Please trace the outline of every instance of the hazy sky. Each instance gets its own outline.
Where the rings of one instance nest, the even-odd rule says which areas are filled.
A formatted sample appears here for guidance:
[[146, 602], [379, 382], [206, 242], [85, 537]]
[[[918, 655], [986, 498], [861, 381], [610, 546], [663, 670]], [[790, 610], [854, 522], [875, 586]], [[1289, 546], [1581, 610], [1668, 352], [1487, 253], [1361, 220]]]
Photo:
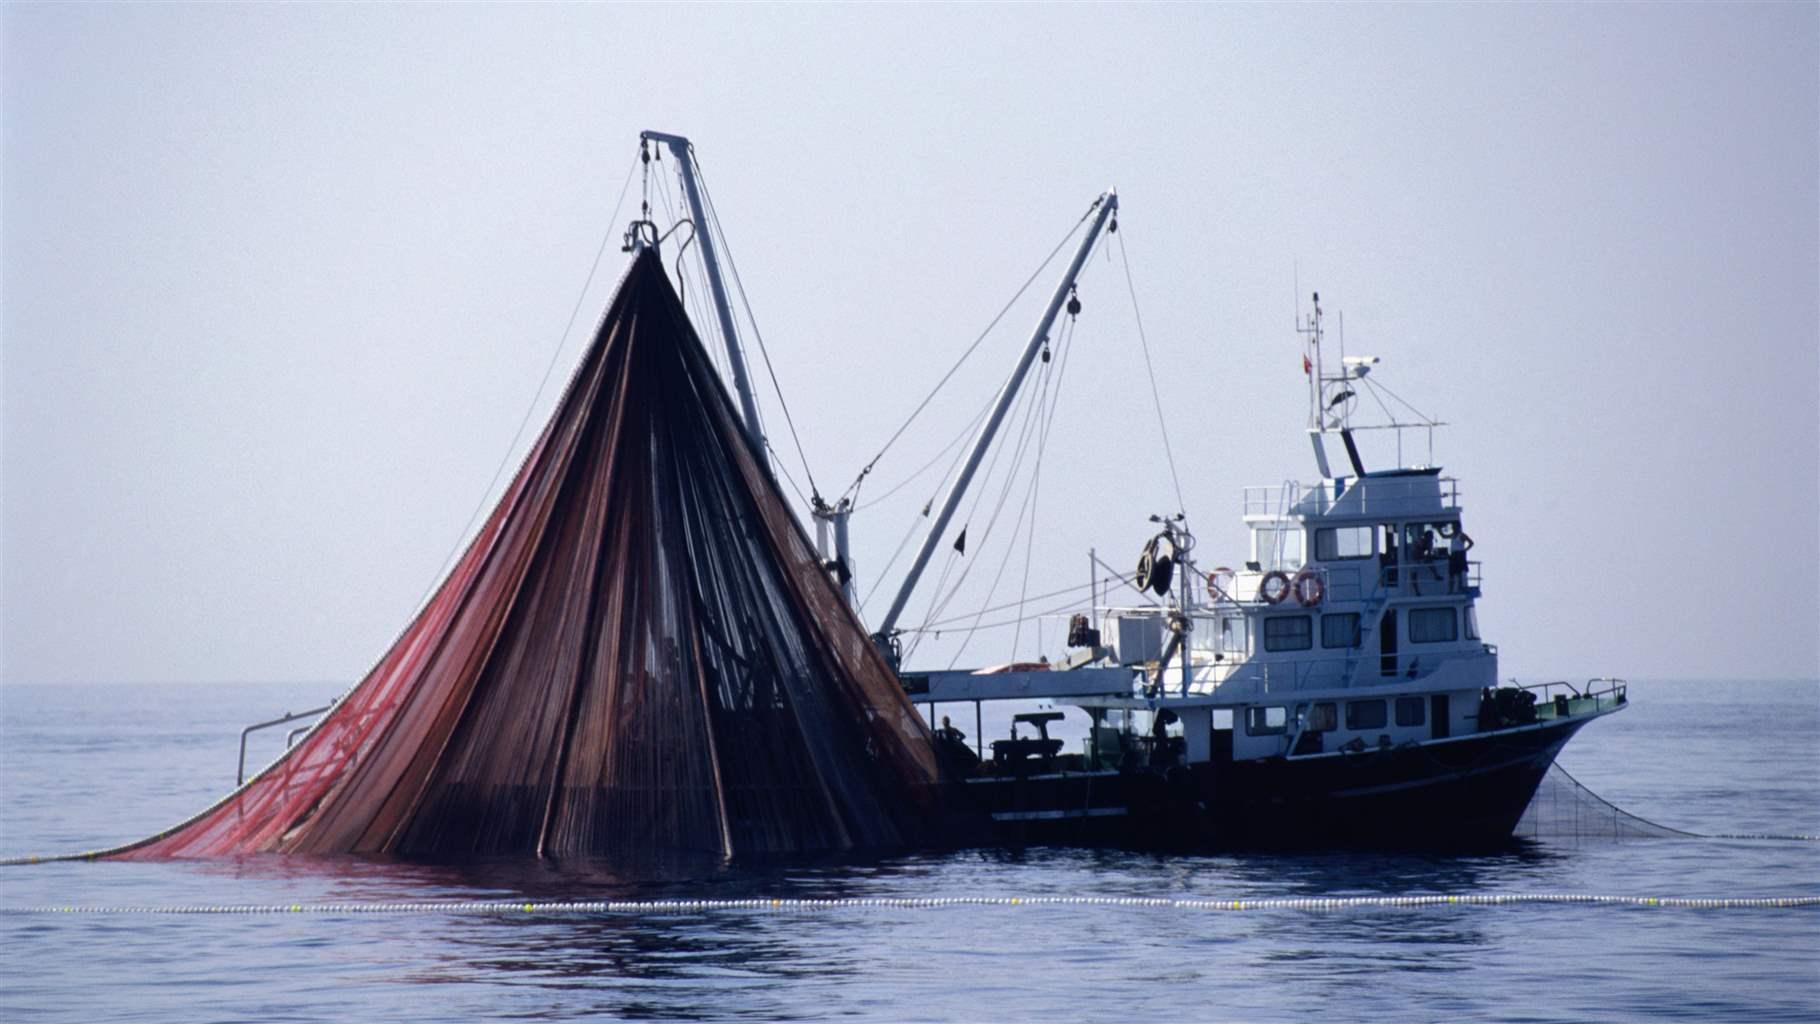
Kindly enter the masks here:
[[[1453, 426], [1436, 439], [1486, 566], [1481, 623], [1510, 676], [1820, 676], [1820, 6], [1767, 5], [887, 7], [4, 6], [2, 681], [354, 680], [390, 643], [461, 536], [560, 342], [557, 376], [535, 402], [540, 423], [586, 337], [562, 331], [608, 222], [644, 127], [692, 135], [821, 489], [838, 492], [1104, 186], [1120, 188], [1121, 220], [1192, 520], [1207, 562], [1242, 561], [1239, 489], [1310, 476], [1294, 310], [1297, 285], [1345, 314], [1348, 350], [1381, 355], [1384, 382]], [[1134, 562], [1151, 513], [1174, 508], [1117, 251], [1089, 266], [1078, 333], [1044, 467], [1029, 592], [1084, 582], [1089, 545], [1120, 566]], [[1025, 301], [866, 487], [875, 497], [933, 456], [996, 386], [1037, 311]], [[854, 520], [862, 587], [869, 587], [935, 482], [930, 476]], [[596, 319], [624, 262], [614, 245], [584, 303], [583, 326]], [[978, 634], [963, 661], [1004, 661], [1010, 632]], [[1022, 588], [1020, 553], [997, 600]], [[775, 397], [766, 415], [786, 454]], [[926, 649], [945, 665], [952, 635]]]

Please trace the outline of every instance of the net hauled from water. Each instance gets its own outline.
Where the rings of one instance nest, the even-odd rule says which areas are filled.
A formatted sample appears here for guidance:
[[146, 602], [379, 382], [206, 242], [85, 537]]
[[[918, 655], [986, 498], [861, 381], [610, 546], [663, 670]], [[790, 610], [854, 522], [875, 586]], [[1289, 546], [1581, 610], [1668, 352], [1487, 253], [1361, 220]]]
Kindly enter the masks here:
[[422, 611], [369, 673], [287, 754], [215, 806], [165, 833], [106, 854], [118, 858], [204, 857], [255, 852], [580, 855], [696, 851], [734, 855], [891, 846], [915, 842], [931, 816], [936, 770], [928, 730], [827, 575], [741, 422], [653, 249], [636, 256], [555, 412], [496, 508]]

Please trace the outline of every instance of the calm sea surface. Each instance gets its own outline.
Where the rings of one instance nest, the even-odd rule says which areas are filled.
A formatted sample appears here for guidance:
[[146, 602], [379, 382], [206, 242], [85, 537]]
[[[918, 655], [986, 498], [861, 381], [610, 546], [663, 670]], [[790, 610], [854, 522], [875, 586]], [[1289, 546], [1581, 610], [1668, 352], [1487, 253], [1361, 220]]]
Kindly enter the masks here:
[[[1727, 910], [1534, 905], [1226, 911], [1104, 906], [1031, 906], [694, 912], [659, 915], [0, 915], [0, 1020], [178, 1020], [193, 1021], [557, 1019], [592, 1018], [971, 1020], [1820, 1020], [1820, 908]], [[155, 906], [473, 899], [558, 900], [1090, 895], [1217, 898], [1565, 892], [1630, 896], [1820, 896], [1820, 843], [1689, 839], [1592, 840], [1562, 836], [1494, 856], [1272, 855], [1187, 857], [1044, 849], [730, 868], [681, 864], [629, 878], [592, 865], [416, 865], [354, 859], [142, 864], [76, 863], [0, 868], [0, 906]], [[335, 697], [337, 686], [43, 687], [0, 685], [0, 857], [85, 850], [138, 837], [184, 819], [231, 788], [240, 727]], [[1707, 833], [1820, 833], [1820, 683], [1634, 683], [1631, 709], [1587, 727], [1560, 759], [1588, 787], [1627, 810], [1672, 827]], [[262, 765], [284, 741], [279, 729], [248, 760]]]

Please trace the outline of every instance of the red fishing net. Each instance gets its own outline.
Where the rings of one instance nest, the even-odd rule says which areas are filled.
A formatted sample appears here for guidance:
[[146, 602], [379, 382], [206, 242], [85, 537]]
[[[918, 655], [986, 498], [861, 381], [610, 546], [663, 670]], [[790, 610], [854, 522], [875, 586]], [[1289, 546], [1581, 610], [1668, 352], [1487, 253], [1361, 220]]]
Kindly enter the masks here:
[[441, 587], [373, 670], [288, 754], [214, 807], [168, 832], [112, 853], [125, 858], [196, 857], [248, 852], [599, 855], [687, 850], [740, 854], [884, 846], [914, 841], [928, 816], [936, 772], [928, 731], [823, 569], [740, 422], [654, 251], [637, 256], [557, 409], [506, 493]]

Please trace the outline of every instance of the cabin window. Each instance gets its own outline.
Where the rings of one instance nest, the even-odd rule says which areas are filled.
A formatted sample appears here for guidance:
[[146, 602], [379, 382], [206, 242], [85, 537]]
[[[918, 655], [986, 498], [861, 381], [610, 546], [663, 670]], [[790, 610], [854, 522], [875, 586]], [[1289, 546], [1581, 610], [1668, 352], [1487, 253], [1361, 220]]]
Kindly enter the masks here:
[[1361, 642], [1361, 622], [1359, 613], [1333, 613], [1322, 615], [1322, 638], [1321, 643], [1324, 648], [1350, 648], [1359, 646]]
[[1233, 711], [1229, 708], [1214, 708], [1211, 714], [1211, 728], [1215, 731], [1230, 731], [1233, 727]]
[[1264, 620], [1264, 649], [1271, 652], [1309, 650], [1312, 646], [1312, 621], [1309, 615], [1274, 616]]
[[1237, 616], [1228, 616], [1220, 619], [1220, 631], [1219, 650], [1227, 653], [1244, 654], [1246, 649], [1245, 634], [1246, 636], [1245, 619]]
[[1279, 735], [1285, 733], [1287, 720], [1287, 708], [1283, 706], [1253, 706], [1247, 708], [1246, 729], [1248, 735], [1253, 736]]
[[1397, 697], [1395, 704], [1395, 718], [1397, 726], [1421, 726], [1424, 722], [1424, 699], [1420, 696]]
[[1348, 729], [1356, 731], [1382, 729], [1387, 723], [1386, 702], [1380, 699], [1347, 702], [1346, 723]]
[[1467, 639], [1478, 640], [1480, 636], [1476, 619], [1476, 607], [1469, 604], [1464, 608], [1465, 632]]
[[1305, 726], [1305, 730], [1317, 732], [1331, 731], [1338, 728], [1337, 705], [1333, 702], [1315, 702], [1308, 713]]
[[1254, 560], [1266, 569], [1297, 569], [1303, 565], [1303, 530], [1294, 526], [1263, 526], [1253, 529]]
[[1368, 526], [1325, 528], [1317, 530], [1315, 536], [1315, 552], [1317, 560], [1326, 561], [1369, 558], [1374, 554], [1373, 543], [1374, 528]]
[[1409, 639], [1414, 643], [1429, 643], [1450, 642], [1458, 639], [1456, 610], [1451, 607], [1411, 608], [1407, 614], [1409, 626]]

